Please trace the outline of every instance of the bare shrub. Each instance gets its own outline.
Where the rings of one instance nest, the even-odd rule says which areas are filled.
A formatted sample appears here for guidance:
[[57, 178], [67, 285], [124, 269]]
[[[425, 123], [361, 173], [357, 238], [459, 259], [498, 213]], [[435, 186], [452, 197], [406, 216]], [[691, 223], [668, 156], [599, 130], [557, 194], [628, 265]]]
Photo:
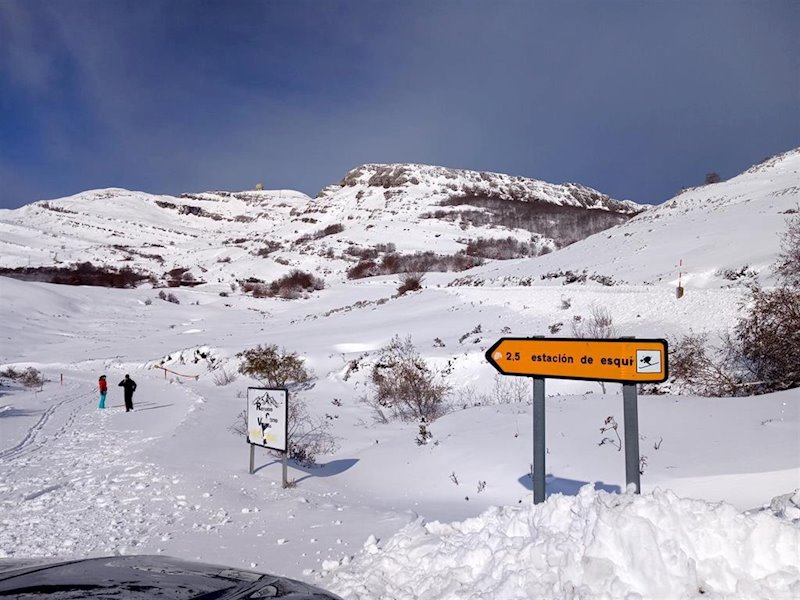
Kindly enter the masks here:
[[783, 238], [783, 250], [775, 270], [782, 280], [777, 288], [766, 290], [757, 285], [751, 285], [749, 296], [732, 334], [724, 336], [722, 347], [717, 349], [708, 347], [706, 336], [687, 336], [674, 345], [671, 354], [672, 374], [677, 383], [696, 393], [710, 395], [740, 395], [757, 394], [800, 387], [800, 281], [800, 217], [795, 217], [789, 223]]
[[709, 346], [707, 333], [691, 333], [675, 341], [670, 342], [670, 353], [669, 357], [670, 377], [679, 389], [705, 396], [724, 396], [741, 394], [742, 380], [734, 375], [729, 353]]
[[527, 378], [519, 377], [512, 377], [496, 374], [494, 380], [494, 384], [491, 393], [490, 398], [493, 404], [515, 404], [528, 402], [532, 397], [532, 392], [531, 385]]
[[399, 276], [400, 285], [397, 289], [397, 295], [401, 296], [408, 292], [422, 289], [422, 283], [424, 279], [424, 273], [404, 273]]
[[34, 267], [0, 268], [0, 275], [26, 281], [37, 281], [68, 285], [79, 285], [121, 288], [131, 288], [144, 281], [155, 281], [151, 274], [135, 271], [129, 267], [117, 268], [96, 266], [88, 262], [76, 263], [68, 267]]
[[593, 305], [590, 310], [590, 317], [586, 319], [573, 319], [572, 326], [573, 337], [601, 339], [612, 338], [617, 336], [616, 332], [610, 312], [604, 307]]
[[274, 252], [283, 248], [280, 242], [273, 240], [265, 240], [263, 246], [253, 253], [258, 256], [265, 257]]
[[[312, 233], [304, 235], [295, 240], [294, 244], [301, 244], [309, 241], [316, 240], [344, 231], [345, 228], [343, 224], [339, 223], [329, 225], [322, 229]], [[311, 221], [315, 222], [317, 221], [312, 219]]]
[[291, 388], [302, 387], [311, 381], [313, 375], [306, 369], [303, 359], [295, 352], [288, 353], [285, 349], [279, 351], [277, 345], [272, 344], [267, 346], [260, 346], [242, 351], [235, 356], [243, 360], [239, 368], [239, 373], [253, 377], [271, 387], [286, 387]]
[[252, 293], [253, 297], [259, 298], [268, 297], [280, 297], [286, 299], [296, 299], [312, 291], [324, 289], [324, 281], [309, 273], [295, 269], [288, 274], [267, 284], [258, 278], [250, 278], [239, 282], [243, 293]]
[[314, 465], [319, 455], [332, 453], [337, 448], [336, 439], [329, 433], [330, 423], [324, 419], [312, 416], [305, 402], [302, 398], [296, 396], [290, 399], [288, 406], [288, 430], [289, 458], [306, 465]]
[[236, 372], [228, 370], [223, 367], [217, 369], [212, 372], [212, 380], [216, 386], [223, 386], [228, 385], [234, 382], [238, 379], [238, 375]]
[[344, 255], [350, 256], [361, 259], [373, 259], [378, 257], [379, 253], [377, 249], [373, 248], [365, 248], [357, 246], [352, 245], [344, 250]]
[[600, 446], [607, 444], [611, 445], [619, 451], [621, 451], [623, 444], [618, 429], [618, 424], [613, 416], [609, 416], [604, 420], [604, 424], [600, 429], [601, 434], [612, 431], [616, 439], [605, 435], [598, 444]]
[[403, 339], [396, 335], [389, 344], [381, 349], [378, 360], [372, 369], [370, 379], [373, 389], [373, 396], [367, 401], [379, 412], [384, 408], [394, 417], [404, 421], [418, 421], [424, 420], [431, 422], [445, 413], [447, 408], [445, 401], [450, 389], [437, 373], [432, 370], [418, 353], [409, 336]]
[[415, 273], [461, 271], [482, 264], [482, 259], [478, 257], [470, 257], [463, 253], [458, 253], [451, 255], [438, 255], [430, 251], [405, 255], [394, 253], [384, 254], [379, 261], [372, 259], [363, 259], [355, 266], [348, 270], [347, 275], [349, 279], [355, 279], [380, 275], [386, 275], [404, 272]]
[[359, 261], [359, 263], [347, 271], [347, 275], [348, 279], [357, 279], [375, 276], [381, 274], [376, 262], [371, 259], [366, 259]]
[[307, 272], [295, 269], [290, 272], [289, 274], [270, 283], [269, 288], [270, 295], [289, 299], [299, 298], [303, 293], [320, 290], [324, 288], [324, 281]]
[[40, 371], [39, 371], [33, 367], [28, 367], [22, 371], [18, 371], [12, 367], [7, 367], [4, 371], [0, 372], [0, 377], [10, 379], [26, 387], [43, 387], [44, 379]]
[[478, 238], [473, 240], [469, 240], [465, 249], [465, 253], [470, 256], [477, 256], [489, 259], [504, 260], [518, 258], [523, 258], [536, 255], [536, 249], [535, 245], [528, 242], [520, 242], [515, 238], [510, 236], [506, 238]]
[[780, 276], [785, 285], [796, 288], [800, 288], [800, 214], [794, 213], [794, 216], [790, 218], [787, 224], [787, 229], [784, 233], [782, 239], [782, 251], [778, 257], [778, 262], [775, 269], [776, 273]]
[[764, 290], [757, 287], [752, 288], [749, 312], [737, 324], [733, 334], [734, 360], [741, 365], [753, 394], [800, 387], [800, 289], [784, 285], [773, 290]]

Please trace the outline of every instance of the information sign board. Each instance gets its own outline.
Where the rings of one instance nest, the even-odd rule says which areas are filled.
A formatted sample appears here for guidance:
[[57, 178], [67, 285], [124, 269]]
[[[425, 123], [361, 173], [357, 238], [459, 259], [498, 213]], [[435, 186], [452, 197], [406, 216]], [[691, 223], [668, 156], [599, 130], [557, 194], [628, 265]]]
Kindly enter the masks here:
[[280, 451], [287, 452], [288, 424], [288, 391], [284, 389], [247, 387], [247, 430], [249, 443]]

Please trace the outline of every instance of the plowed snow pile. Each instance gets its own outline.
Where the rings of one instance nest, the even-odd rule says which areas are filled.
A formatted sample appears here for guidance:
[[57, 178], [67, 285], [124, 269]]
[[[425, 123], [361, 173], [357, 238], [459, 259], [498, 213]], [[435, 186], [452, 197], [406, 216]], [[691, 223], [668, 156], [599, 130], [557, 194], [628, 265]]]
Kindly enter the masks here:
[[[436, 600], [561, 598], [800, 598], [800, 526], [767, 512], [745, 515], [729, 505], [680, 498], [668, 491], [644, 495], [611, 494], [585, 486], [576, 497], [554, 495], [540, 506], [491, 508], [478, 517], [451, 524], [414, 522], [379, 546], [372, 539], [351, 562], [330, 566], [328, 587], [348, 599]], [[797, 504], [800, 493], [787, 500]]]

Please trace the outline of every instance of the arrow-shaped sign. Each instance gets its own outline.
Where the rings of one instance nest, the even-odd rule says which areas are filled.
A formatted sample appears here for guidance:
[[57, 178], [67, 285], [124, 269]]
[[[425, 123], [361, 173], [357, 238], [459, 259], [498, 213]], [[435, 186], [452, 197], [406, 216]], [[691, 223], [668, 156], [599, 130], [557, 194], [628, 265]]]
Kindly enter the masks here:
[[668, 349], [666, 339], [596, 339], [574, 338], [501, 338], [485, 354], [486, 358], [501, 374], [553, 378], [610, 381], [625, 383], [646, 382], [654, 383], [666, 381], [668, 374]]

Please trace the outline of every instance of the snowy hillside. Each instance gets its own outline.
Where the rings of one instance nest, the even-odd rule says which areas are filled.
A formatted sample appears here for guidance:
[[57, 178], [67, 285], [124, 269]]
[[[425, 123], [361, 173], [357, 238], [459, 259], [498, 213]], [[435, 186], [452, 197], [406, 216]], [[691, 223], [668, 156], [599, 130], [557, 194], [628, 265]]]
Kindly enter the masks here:
[[762, 163], [727, 181], [685, 190], [670, 200], [649, 210], [614, 228], [594, 235], [553, 254], [541, 257], [535, 261], [513, 261], [481, 267], [465, 283], [502, 284], [537, 283], [547, 285], [565, 280], [559, 273], [571, 271], [617, 283], [677, 285], [682, 262], [682, 284], [688, 288], [723, 287], [739, 284], [751, 273], [760, 274], [765, 281], [771, 280], [770, 266], [779, 248], [779, 232], [783, 230], [787, 216], [800, 207], [800, 149], [794, 149]]
[[[315, 583], [350, 600], [510, 600], [534, 598], [794, 598], [800, 594], [800, 389], [736, 398], [639, 394], [642, 495], [625, 492], [624, 453], [600, 429], [610, 415], [622, 424], [621, 386], [587, 381], [547, 380], [547, 502], [532, 506], [532, 413], [529, 380], [497, 376], [483, 354], [500, 336], [570, 335], [570, 326], [600, 307], [610, 312], [618, 335], [670, 339], [692, 331], [728, 332], [740, 313], [744, 278], [723, 273], [746, 265], [767, 282], [787, 216], [797, 205], [800, 152], [792, 151], [726, 182], [686, 191], [667, 203], [627, 219], [634, 206], [622, 205], [624, 223], [546, 255], [487, 263], [463, 273], [428, 273], [421, 290], [398, 296], [398, 275], [348, 279], [344, 274], [356, 261], [345, 249], [394, 243], [399, 251], [453, 252], [466, 246], [460, 239], [491, 235], [531, 240], [530, 230], [507, 228], [497, 202], [567, 204], [590, 214], [617, 210], [590, 191], [426, 167], [364, 165], [314, 199], [294, 192], [207, 193], [178, 198], [115, 190], [96, 191], [0, 213], [1, 267], [92, 261], [164, 272], [180, 265], [208, 284], [171, 288], [175, 302], [164, 301], [149, 283], [130, 289], [58, 285], [0, 277], [0, 557], [72, 557], [151, 553], [282, 574]], [[293, 487], [281, 489], [281, 465], [264, 450], [257, 451], [255, 474], [248, 473], [248, 449], [241, 428], [246, 388], [259, 382], [238, 374], [241, 350], [272, 343], [300, 356], [314, 377], [310, 388], [292, 394], [291, 401], [305, 403], [312, 421], [331, 436], [313, 467], [292, 462], [288, 468]], [[419, 444], [419, 422], [382, 421], [371, 404], [370, 371], [393, 336], [409, 336], [421, 356], [451, 388], [447, 413], [428, 425], [431, 438]], [[327, 276], [325, 288], [295, 300], [247, 295], [228, 283], [249, 276], [272, 278], [294, 265]], [[28, 388], [1, 374], [32, 367], [43, 372], [45, 384]], [[118, 383], [127, 372], [138, 382], [133, 412], [125, 413]], [[110, 387], [107, 410], [97, 409], [97, 377], [106, 373]], [[684, 258], [685, 297], [674, 295], [679, 258]], [[319, 238], [314, 234], [339, 223], [343, 230]], [[277, 239], [282, 248], [254, 254]]]
[[[184, 194], [179, 198], [115, 189], [89, 191], [59, 200], [37, 202], [16, 210], [0, 210], [0, 268], [55, 266], [87, 261], [108, 266], [129, 267], [162, 279], [172, 269], [184, 269], [191, 281], [218, 284], [223, 290], [229, 283], [250, 277], [271, 280], [295, 268], [311, 271], [326, 279], [337, 280], [358, 261], [359, 252], [390, 243], [400, 254], [427, 251], [448, 255], [464, 251], [471, 240], [513, 237], [528, 245], [531, 253], [545, 252], [625, 220], [645, 208], [630, 202], [618, 202], [592, 189], [573, 184], [557, 185], [518, 177], [413, 165], [367, 165], [350, 172], [341, 185], [329, 186], [314, 199], [289, 190]], [[538, 215], [507, 225], [491, 214], [519, 210], [519, 206]], [[500, 209], [472, 205], [481, 201], [499, 203]], [[482, 216], [480, 223], [472, 224], [475, 215]]]

